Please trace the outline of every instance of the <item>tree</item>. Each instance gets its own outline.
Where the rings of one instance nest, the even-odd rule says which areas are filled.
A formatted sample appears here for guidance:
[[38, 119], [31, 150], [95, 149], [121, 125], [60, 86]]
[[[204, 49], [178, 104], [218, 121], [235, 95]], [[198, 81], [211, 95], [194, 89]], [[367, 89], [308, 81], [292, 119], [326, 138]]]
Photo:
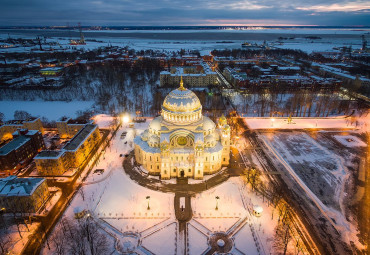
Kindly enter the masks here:
[[16, 110], [14, 113], [14, 119], [19, 120], [26, 120], [32, 117], [33, 116], [29, 113], [25, 111], [21, 110]]
[[4, 113], [0, 112], [0, 123], [4, 122], [5, 118], [5, 117]]
[[66, 254], [81, 255], [93, 255], [108, 254], [108, 248], [107, 241], [106, 237], [102, 231], [93, 219], [89, 216], [76, 220], [71, 219], [67, 218], [63, 218], [60, 223], [56, 227], [54, 232], [51, 236], [50, 239], [53, 245], [54, 254], [62, 255]]

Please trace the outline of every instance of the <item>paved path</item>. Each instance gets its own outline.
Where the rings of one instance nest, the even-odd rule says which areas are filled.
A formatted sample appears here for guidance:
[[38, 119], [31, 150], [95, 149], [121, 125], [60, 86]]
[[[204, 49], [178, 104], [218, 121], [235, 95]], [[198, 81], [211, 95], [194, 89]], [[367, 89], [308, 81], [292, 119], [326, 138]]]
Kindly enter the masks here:
[[140, 185], [149, 189], [155, 190], [167, 193], [185, 193], [191, 196], [202, 192], [212, 188], [226, 181], [232, 175], [228, 172], [237, 173], [234, 175], [238, 175], [236, 169], [229, 168], [222, 170], [217, 174], [209, 179], [201, 183], [191, 184], [179, 183], [181, 184], [166, 183], [166, 182], [144, 176], [134, 169], [134, 166], [131, 162], [134, 156], [132, 151], [124, 160], [123, 164], [123, 168], [126, 174], [134, 181]]

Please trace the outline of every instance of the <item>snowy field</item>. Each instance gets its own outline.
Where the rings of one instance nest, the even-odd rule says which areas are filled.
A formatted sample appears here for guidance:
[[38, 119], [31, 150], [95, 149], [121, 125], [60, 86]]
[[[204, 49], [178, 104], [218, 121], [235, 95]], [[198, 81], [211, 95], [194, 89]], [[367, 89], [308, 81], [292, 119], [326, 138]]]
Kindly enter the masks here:
[[89, 109], [91, 109], [95, 102], [89, 101], [73, 101], [69, 102], [59, 101], [0, 101], [0, 112], [4, 113], [6, 120], [14, 119], [14, 112], [17, 110], [22, 110], [27, 112], [34, 116], [42, 117], [46, 117], [50, 121], [58, 119], [63, 116], [72, 117], [72, 118], [76, 117], [76, 112], [80, 110], [83, 111]]
[[353, 124], [351, 124], [349, 119], [343, 117], [331, 118], [293, 118], [292, 123], [288, 124], [288, 118], [278, 118], [244, 118], [244, 122], [247, 124], [250, 129], [325, 129], [356, 128]]
[[[343, 238], [347, 243], [354, 242], [358, 247], [362, 249], [362, 245], [358, 242], [356, 223], [351, 221], [351, 217], [347, 217], [345, 200], [348, 193], [345, 189], [347, 180], [350, 176], [348, 168], [353, 166], [352, 163], [353, 155], [348, 153], [341, 155], [333, 152], [333, 148], [329, 149], [325, 147], [305, 132], [291, 131], [283, 132], [265, 132], [259, 135], [277, 162], [281, 163], [292, 178], [296, 181], [306, 194], [335, 228], [342, 233]], [[337, 135], [336, 139], [342, 140], [349, 137]], [[350, 136], [355, 138], [358, 143], [363, 142], [356, 137]]]
[[259, 135], [267, 145], [271, 147], [290, 165], [309, 188], [322, 200], [324, 204], [329, 205], [335, 208], [339, 209], [339, 202], [341, 187], [346, 176], [346, 172], [343, 166], [340, 158], [333, 154], [323, 147], [307, 134], [303, 132], [276, 132]]

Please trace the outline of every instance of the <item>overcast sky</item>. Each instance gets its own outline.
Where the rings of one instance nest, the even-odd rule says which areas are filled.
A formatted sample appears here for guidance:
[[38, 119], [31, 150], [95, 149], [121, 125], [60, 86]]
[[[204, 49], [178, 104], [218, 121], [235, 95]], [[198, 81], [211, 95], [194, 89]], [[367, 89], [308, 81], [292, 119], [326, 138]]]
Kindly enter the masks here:
[[73, 24], [80, 22], [84, 25], [106, 25], [139, 26], [144, 25], [148, 26], [193, 25], [327, 25], [331, 26], [354, 25], [370, 25], [370, 0], [353, 1], [337, 0], [241, 0], [131, 0], [12, 0], [0, 0], [0, 26], [13, 25], [60, 25]]

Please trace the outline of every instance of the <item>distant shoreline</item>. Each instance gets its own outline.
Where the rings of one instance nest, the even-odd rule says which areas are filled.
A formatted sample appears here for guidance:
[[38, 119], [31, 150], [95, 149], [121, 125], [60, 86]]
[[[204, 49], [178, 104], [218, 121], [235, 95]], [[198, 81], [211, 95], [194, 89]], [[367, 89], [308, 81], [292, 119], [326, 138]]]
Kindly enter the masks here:
[[[361, 30], [335, 29], [318, 29], [314, 28], [306, 29], [276, 29], [262, 30], [188, 30], [120, 30], [83, 30], [86, 39], [107, 38], [145, 39], [158, 40], [188, 40], [195, 41], [199, 40], [212, 41], [250, 40], [277, 40], [281, 37], [294, 38], [304, 38], [308, 36], [318, 36], [324, 39], [347, 39], [360, 38], [361, 34], [370, 34], [370, 29], [365, 31]], [[0, 29], [0, 34], [3, 38], [9, 36], [17, 38], [18, 37], [26, 37], [33, 38], [38, 36], [43, 37], [66, 38], [79, 38], [79, 30], [40, 29]]]

